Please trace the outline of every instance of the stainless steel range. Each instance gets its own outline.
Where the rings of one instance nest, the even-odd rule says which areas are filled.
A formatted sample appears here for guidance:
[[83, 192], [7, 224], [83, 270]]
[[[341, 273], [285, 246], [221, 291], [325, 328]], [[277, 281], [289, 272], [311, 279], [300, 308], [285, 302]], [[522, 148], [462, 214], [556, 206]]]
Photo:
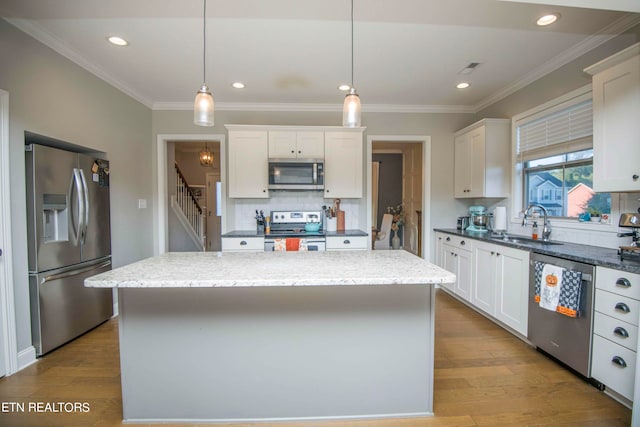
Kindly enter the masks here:
[[276, 239], [296, 238], [305, 239], [307, 250], [312, 251], [324, 251], [326, 239], [323, 227], [322, 215], [322, 211], [272, 211], [270, 216], [271, 220], [270, 229], [270, 233], [265, 235], [265, 251], [273, 251]]

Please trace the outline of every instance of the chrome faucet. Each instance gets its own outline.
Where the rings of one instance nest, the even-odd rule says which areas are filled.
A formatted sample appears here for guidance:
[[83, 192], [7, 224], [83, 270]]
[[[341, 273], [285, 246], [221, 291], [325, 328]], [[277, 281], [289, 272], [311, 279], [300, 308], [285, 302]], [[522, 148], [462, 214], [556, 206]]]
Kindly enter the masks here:
[[527, 226], [527, 216], [531, 215], [530, 211], [536, 208], [540, 210], [543, 214], [543, 220], [542, 241], [549, 241], [550, 236], [551, 232], [551, 227], [548, 218], [548, 213], [545, 207], [535, 204], [531, 204], [523, 211], [524, 217], [523, 216], [522, 226]]

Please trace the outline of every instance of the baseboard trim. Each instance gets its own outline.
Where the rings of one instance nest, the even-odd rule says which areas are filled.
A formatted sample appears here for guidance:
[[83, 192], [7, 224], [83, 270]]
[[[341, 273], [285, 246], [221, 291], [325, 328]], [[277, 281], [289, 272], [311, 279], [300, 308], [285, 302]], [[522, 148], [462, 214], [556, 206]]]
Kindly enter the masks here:
[[16, 373], [36, 362], [36, 351], [34, 346], [30, 346], [23, 350], [18, 353], [18, 364]]

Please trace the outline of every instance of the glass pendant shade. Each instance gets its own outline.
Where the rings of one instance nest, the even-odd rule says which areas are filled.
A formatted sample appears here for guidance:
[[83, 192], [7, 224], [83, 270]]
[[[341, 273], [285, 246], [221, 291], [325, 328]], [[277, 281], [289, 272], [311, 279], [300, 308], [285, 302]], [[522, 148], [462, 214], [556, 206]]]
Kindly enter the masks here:
[[201, 126], [214, 126], [214, 100], [209, 88], [204, 84], [197, 93], [194, 105], [194, 124]]
[[361, 127], [361, 105], [359, 96], [356, 92], [355, 88], [351, 88], [349, 94], [347, 94], [344, 101], [343, 110], [343, 127]]
[[199, 160], [201, 165], [209, 167], [213, 165], [214, 159], [214, 154], [208, 148], [206, 144], [205, 143], [205, 147], [199, 154]]

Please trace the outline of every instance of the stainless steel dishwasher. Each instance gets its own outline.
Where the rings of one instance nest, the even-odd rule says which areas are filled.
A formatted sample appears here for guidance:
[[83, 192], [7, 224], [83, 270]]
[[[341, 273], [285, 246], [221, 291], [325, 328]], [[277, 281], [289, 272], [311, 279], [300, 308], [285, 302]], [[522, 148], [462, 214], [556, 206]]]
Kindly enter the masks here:
[[[561, 258], [532, 253], [530, 265], [528, 326], [528, 338], [536, 347], [587, 378], [590, 378], [591, 358], [592, 324], [594, 292], [595, 266]], [[579, 306], [580, 307], [578, 316], [574, 318], [542, 308], [535, 300], [535, 265], [536, 261], [574, 271], [582, 272], [582, 284], [583, 288]]]

